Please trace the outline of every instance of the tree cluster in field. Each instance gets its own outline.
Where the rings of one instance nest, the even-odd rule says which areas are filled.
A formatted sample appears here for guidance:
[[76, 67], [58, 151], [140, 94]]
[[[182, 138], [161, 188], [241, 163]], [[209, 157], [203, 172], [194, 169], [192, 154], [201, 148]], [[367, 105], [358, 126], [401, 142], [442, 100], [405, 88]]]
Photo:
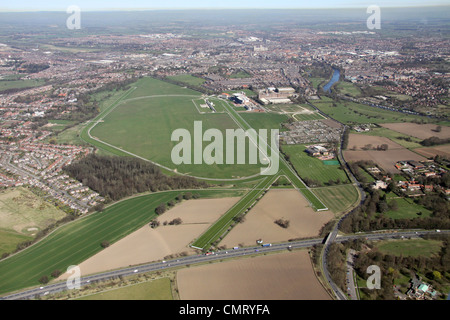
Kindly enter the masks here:
[[421, 145], [428, 147], [428, 146], [432, 146], [444, 144], [450, 143], [450, 138], [446, 138], [442, 139], [434, 136], [433, 137], [427, 138], [420, 142]]
[[109, 241], [105, 240], [106, 241], [102, 241], [100, 245], [101, 245], [102, 248], [106, 248], [110, 246], [110, 245]]
[[28, 63], [30, 64], [26, 64], [22, 65], [20, 71], [19, 69], [19, 73], [36, 73], [44, 70], [49, 68], [50, 67], [49, 65], [45, 63], [40, 64], [32, 63]]
[[311, 66], [309, 70], [309, 74], [311, 78], [325, 78], [325, 79], [329, 78], [333, 71], [332, 67], [326, 63], [322, 62], [318, 62], [316, 61], [311, 64]]
[[378, 145], [376, 147], [371, 144], [367, 144], [362, 147], [363, 150], [372, 150], [383, 151], [387, 151], [388, 149], [388, 144], [384, 144]]
[[354, 176], [359, 182], [364, 184], [368, 182], [367, 176], [363, 174], [363, 171], [368, 167], [372, 167], [377, 165], [371, 161], [361, 160], [359, 161], [348, 163], [348, 165], [350, 170]]
[[[125, 91], [130, 88], [130, 84], [136, 82], [138, 78], [132, 77], [124, 80], [108, 83], [99, 88], [89, 92], [77, 94], [76, 109], [69, 113], [61, 115], [62, 112], [66, 106], [62, 106], [55, 110], [46, 113], [46, 119], [58, 119], [74, 121], [74, 123], [65, 127], [66, 129], [74, 126], [78, 123], [88, 120], [96, 116], [99, 112], [99, 101], [95, 100], [95, 93], [108, 92], [107, 96], [103, 96], [103, 99], [107, 99], [108, 97], [112, 96], [115, 91], [121, 90]], [[56, 97], [57, 91], [55, 91], [51, 94]], [[90, 84], [87, 85], [89, 88]]]
[[101, 156], [92, 154], [64, 168], [68, 174], [101, 195], [115, 201], [134, 194], [151, 191], [152, 192], [168, 190], [205, 188], [209, 186], [207, 183], [199, 181], [193, 178], [184, 176], [167, 176], [163, 174], [157, 166], [139, 159], [129, 157]]
[[[179, 194], [174, 200], [171, 200], [166, 203], [162, 203], [155, 208], [155, 212], [158, 216], [162, 214], [175, 205], [183, 200], [185, 200], [196, 199], [200, 197], [197, 193], [187, 192], [183, 194]], [[176, 218], [169, 222], [165, 221], [162, 225], [178, 225], [182, 223], [182, 219], [180, 218]], [[150, 222], [150, 227], [153, 228], [157, 228], [162, 223], [156, 219], [155, 219]]]
[[168, 222], [169, 221], [164, 221], [163, 224], [164, 226], [169, 225], [178, 225], [182, 224], [182, 219], [178, 217], [179, 218], [176, 218]]
[[347, 150], [349, 141], [349, 135], [350, 131], [348, 127], [346, 125], [344, 128], [342, 143], [342, 150]]
[[386, 229], [406, 229], [410, 228], [437, 229], [450, 229], [450, 205], [444, 195], [434, 194], [425, 195], [415, 200], [416, 203], [423, 206], [432, 212], [429, 217], [421, 217], [422, 211], [415, 212], [417, 217], [409, 218], [394, 219], [386, 216], [385, 213], [390, 210], [398, 210], [398, 205], [395, 199], [388, 201], [385, 194], [382, 196], [378, 190], [370, 190], [363, 204], [354, 210], [344, 218], [340, 224], [340, 230], [346, 233], [353, 233], [363, 231], [370, 231]]
[[280, 219], [282, 218], [275, 220], [274, 223], [285, 229], [289, 227], [290, 223], [290, 221], [285, 219]]

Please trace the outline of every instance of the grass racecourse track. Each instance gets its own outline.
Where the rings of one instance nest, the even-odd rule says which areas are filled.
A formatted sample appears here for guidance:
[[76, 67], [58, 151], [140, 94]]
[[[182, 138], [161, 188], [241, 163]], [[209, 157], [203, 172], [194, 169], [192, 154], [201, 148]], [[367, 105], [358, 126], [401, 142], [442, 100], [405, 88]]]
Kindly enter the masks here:
[[[160, 154], [170, 155], [170, 133], [177, 128], [191, 129], [195, 120], [203, 120], [203, 131], [209, 128], [240, 128], [244, 130], [265, 128], [277, 129], [287, 116], [270, 114], [267, 118], [262, 115], [239, 113], [227, 101], [214, 98], [214, 103], [223, 113], [210, 113], [200, 114], [192, 100], [202, 97], [198, 92], [151, 78], [142, 78], [121, 95], [83, 128], [80, 134], [81, 139], [99, 148], [120, 156], [136, 156], [142, 159], [163, 161]], [[0, 294], [38, 285], [41, 277], [45, 275], [49, 277], [54, 270], [65, 272], [68, 266], [78, 264], [102, 250], [101, 242], [106, 241], [113, 243], [148, 223], [156, 216], [154, 210], [159, 204], [168, 202], [186, 189], [154, 193], [121, 201], [99, 212], [87, 216], [61, 227], [31, 247], [0, 262]], [[329, 209], [317, 196], [313, 189], [308, 188], [284, 159], [280, 157], [278, 170], [274, 175], [260, 176], [260, 165], [230, 165], [224, 169], [204, 164], [191, 168], [207, 174], [218, 173], [229, 177], [233, 172], [233, 183], [242, 186], [246, 181], [248, 191], [240, 201], [194, 242], [193, 246], [205, 248], [219, 238], [227, 229], [235, 217], [242, 213], [254, 204], [271, 185], [279, 175], [283, 175], [307, 200], [314, 209], [318, 211]], [[195, 190], [201, 197], [234, 196], [243, 193], [236, 189]], [[271, 145], [262, 139], [257, 140], [263, 140], [271, 155], [273, 150]], [[172, 172], [163, 168], [163, 172]], [[111, 143], [102, 141], [108, 139]]]
[[[202, 121], [202, 127], [201, 138], [207, 129], [219, 129], [225, 139], [226, 129], [239, 129], [237, 123], [225, 112], [212, 113], [199, 110], [198, 103], [201, 94], [195, 91], [158, 80], [149, 78], [144, 78], [136, 82], [134, 87], [127, 92], [92, 121], [82, 133], [82, 139], [89, 143], [118, 155], [137, 156], [161, 165], [165, 170], [178, 172], [198, 177], [213, 179], [237, 179], [258, 174], [262, 165], [258, 164], [204, 164], [205, 159], [199, 164], [174, 164], [172, 158], [172, 149], [180, 142], [171, 140], [172, 134], [176, 129], [185, 129], [189, 131], [192, 139], [194, 139], [194, 121]], [[195, 142], [191, 139], [191, 161], [193, 161]], [[235, 145], [234, 153], [235, 163], [237, 158], [237, 144]], [[209, 143], [200, 141], [202, 145], [202, 152]], [[222, 110], [217, 99], [214, 99], [218, 109]], [[223, 155], [223, 162], [227, 162], [223, 150], [219, 150]], [[246, 143], [246, 154], [248, 154], [249, 144]], [[224, 140], [223, 149], [226, 145]]]
[[[0, 294], [28, 287], [39, 285], [39, 279], [46, 274], [50, 278], [50, 274], [55, 270], [66, 271], [69, 266], [78, 264], [102, 250], [101, 241], [107, 241], [111, 244], [138, 229], [151, 221], [156, 215], [154, 211], [158, 205], [173, 199], [182, 192], [178, 190], [155, 193], [136, 197], [121, 201], [107, 208], [102, 212], [95, 213], [65, 225], [56, 230], [47, 237], [27, 249], [4, 260], [0, 261]], [[202, 197], [217, 197], [236, 196], [237, 190], [225, 190], [211, 189], [209, 190], [190, 190]]]

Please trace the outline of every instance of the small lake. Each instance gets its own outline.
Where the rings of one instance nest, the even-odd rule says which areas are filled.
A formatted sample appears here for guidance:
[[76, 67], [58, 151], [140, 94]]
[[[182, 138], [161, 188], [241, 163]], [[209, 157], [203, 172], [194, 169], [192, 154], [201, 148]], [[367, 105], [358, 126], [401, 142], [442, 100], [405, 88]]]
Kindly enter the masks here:
[[330, 93], [331, 91], [331, 86], [337, 82], [339, 81], [340, 75], [340, 71], [337, 69], [333, 69], [334, 71], [331, 79], [323, 88], [324, 91]]

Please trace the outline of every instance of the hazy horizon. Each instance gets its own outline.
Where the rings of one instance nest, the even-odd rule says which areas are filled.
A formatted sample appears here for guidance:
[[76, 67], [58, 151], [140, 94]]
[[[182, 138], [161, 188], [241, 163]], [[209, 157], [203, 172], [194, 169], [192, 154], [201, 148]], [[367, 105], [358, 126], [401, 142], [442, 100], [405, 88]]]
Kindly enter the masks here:
[[366, 8], [371, 5], [377, 5], [382, 8], [408, 8], [427, 7], [450, 6], [450, 2], [441, 0], [437, 1], [401, 0], [393, 0], [389, 1], [383, 0], [373, 1], [347, 0], [338, 2], [330, 0], [324, 0], [315, 2], [300, 0], [280, 0], [275, 3], [272, 1], [261, 1], [253, 0], [241, 1], [237, 0], [221, 1], [216, 1], [212, 4], [210, 0], [197, 0], [193, 1], [175, 0], [167, 0], [163, 4], [140, 0], [136, 0], [131, 3], [127, 2], [125, 6], [123, 1], [114, 0], [110, 1], [103, 0], [91, 1], [87, 0], [67, 1], [58, 1], [46, 0], [38, 2], [27, 0], [19, 0], [6, 5], [0, 6], [0, 12], [38, 12], [53, 11], [58, 12], [65, 11], [69, 6], [74, 5], [78, 6], [82, 11], [150, 11], [173, 10], [227, 10], [288, 9], [351, 9]]

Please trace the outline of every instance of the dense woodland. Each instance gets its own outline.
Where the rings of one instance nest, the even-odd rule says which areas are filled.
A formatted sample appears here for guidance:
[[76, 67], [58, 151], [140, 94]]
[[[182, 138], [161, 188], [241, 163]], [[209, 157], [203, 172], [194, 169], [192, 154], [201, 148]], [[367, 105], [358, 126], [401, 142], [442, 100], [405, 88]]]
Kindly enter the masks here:
[[191, 177], [179, 176], [168, 176], [162, 173], [157, 166], [139, 159], [126, 157], [116, 157], [93, 155], [89, 155], [81, 160], [63, 168], [68, 174], [105, 197], [115, 201], [130, 195], [149, 191], [153, 192], [167, 190], [204, 188], [209, 187], [207, 183], [199, 181]]

